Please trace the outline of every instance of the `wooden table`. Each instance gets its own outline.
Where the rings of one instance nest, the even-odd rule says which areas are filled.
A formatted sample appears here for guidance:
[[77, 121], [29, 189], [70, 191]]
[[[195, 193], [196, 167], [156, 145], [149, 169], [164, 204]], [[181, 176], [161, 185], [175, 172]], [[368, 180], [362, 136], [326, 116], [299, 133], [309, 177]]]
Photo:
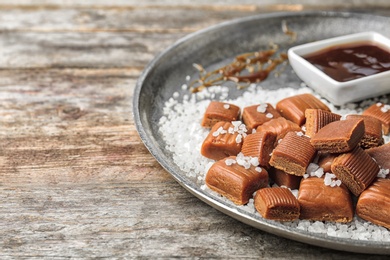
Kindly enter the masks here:
[[380, 257], [359, 255], [320, 248], [285, 239], [263, 232], [241, 223], [217, 211], [194, 197], [173, 180], [147, 151], [137, 133], [132, 115], [132, 96], [135, 84], [145, 65], [157, 54], [180, 38], [192, 32], [225, 21], [264, 12], [314, 10], [356, 10], [390, 14], [387, 0], [349, 1], [347, 5], [335, 0], [327, 1], [306, 0], [298, 4], [288, 4], [289, 1], [205, 1], [175, 0], [160, 2], [151, 0], [137, 1], [65, 1], [15, 1], [0, 1], [0, 229], [0, 259], [29, 258], [61, 259], [66, 258], [138, 258], [143, 259], [166, 258], [261, 258], [298, 259], [319, 257], [323, 259], [347, 258], [362, 259], [375, 259]]

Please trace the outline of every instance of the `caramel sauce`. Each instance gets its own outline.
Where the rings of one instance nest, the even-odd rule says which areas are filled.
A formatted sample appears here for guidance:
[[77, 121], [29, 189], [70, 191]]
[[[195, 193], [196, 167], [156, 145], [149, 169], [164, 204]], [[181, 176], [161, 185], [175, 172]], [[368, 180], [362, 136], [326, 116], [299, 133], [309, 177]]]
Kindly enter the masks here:
[[358, 44], [344, 45], [331, 47], [303, 57], [326, 74], [335, 80], [340, 82], [344, 82], [372, 75], [390, 70], [390, 52], [371, 42], [356, 43]]

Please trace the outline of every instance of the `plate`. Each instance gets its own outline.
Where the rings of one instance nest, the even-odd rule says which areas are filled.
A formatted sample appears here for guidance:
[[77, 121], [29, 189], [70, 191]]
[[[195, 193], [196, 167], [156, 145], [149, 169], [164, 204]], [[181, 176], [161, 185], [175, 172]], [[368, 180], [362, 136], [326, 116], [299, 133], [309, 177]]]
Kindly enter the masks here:
[[[192, 64], [201, 64], [206, 68], [212, 68], [226, 63], [240, 53], [250, 52], [269, 48], [270, 43], [277, 43], [280, 50], [286, 50], [293, 46], [317, 40], [366, 31], [376, 31], [388, 37], [390, 36], [390, 18], [362, 13], [338, 12], [304, 12], [300, 13], [278, 13], [264, 14], [226, 22], [191, 34], [181, 39], [156, 57], [147, 66], [138, 80], [134, 93], [133, 104], [133, 111], [135, 123], [140, 136], [145, 145], [158, 162], [172, 175], [174, 179], [195, 196], [220, 211], [242, 222], [264, 231], [283, 237], [309, 244], [334, 249], [359, 253], [390, 254], [390, 242], [366, 241], [335, 237], [306, 231], [288, 226], [278, 222], [266, 220], [257, 215], [244, 210], [204, 190], [195, 178], [188, 177], [173, 160], [173, 154], [169, 151], [160, 131], [158, 123], [163, 114], [164, 104], [177, 92], [181, 95], [189, 90], [180, 87], [186, 83], [187, 74], [193, 78], [197, 75]], [[275, 90], [282, 86], [285, 87], [300, 88], [302, 82], [293, 72], [290, 66], [286, 66], [280, 77], [270, 77], [260, 84], [263, 88]], [[298, 33], [295, 42], [281, 30], [283, 22], [290, 30]], [[229, 98], [234, 98], [243, 94], [246, 90], [240, 90], [233, 88], [229, 93]]]

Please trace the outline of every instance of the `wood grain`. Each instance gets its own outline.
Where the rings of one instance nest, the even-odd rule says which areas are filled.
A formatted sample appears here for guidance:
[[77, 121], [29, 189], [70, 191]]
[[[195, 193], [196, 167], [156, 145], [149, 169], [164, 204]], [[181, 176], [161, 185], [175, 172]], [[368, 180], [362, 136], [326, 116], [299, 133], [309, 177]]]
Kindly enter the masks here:
[[[187, 34], [217, 23], [262, 12], [282, 10], [296, 11], [313, 8], [316, 0], [305, 1], [310, 7], [285, 4], [289, 1], [265, 1], [263, 6], [257, 1], [243, 1], [238, 5], [233, 1], [200, 2], [171, 0], [166, 2], [146, 1], [0, 1], [0, 227], [0, 259], [134, 258], [138, 259], [171, 258], [216, 258], [220, 259], [239, 258], [256, 259], [261, 258], [298, 259], [320, 257], [324, 259], [346, 258], [379, 260], [379, 256], [368, 256], [328, 250], [277, 237], [245, 225], [217, 211], [194, 197], [184, 189], [160, 166], [143, 145], [135, 129], [131, 103], [135, 84], [144, 67], [157, 54]], [[372, 2], [365, 1], [363, 7], [380, 8], [388, 2], [379, 0]], [[330, 1], [328, 5], [320, 5], [326, 9], [333, 9], [337, 1]], [[343, 6], [357, 6], [363, 1], [354, 1]]]

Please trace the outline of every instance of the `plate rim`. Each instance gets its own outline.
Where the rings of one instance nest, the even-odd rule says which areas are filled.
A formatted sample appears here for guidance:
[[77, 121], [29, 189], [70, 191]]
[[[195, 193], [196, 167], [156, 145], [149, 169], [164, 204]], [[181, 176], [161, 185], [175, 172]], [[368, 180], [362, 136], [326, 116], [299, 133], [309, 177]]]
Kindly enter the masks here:
[[323, 17], [342, 17], [361, 16], [390, 18], [389, 16], [364, 12], [334, 11], [304, 11], [300, 12], [279, 12], [265, 13], [238, 18], [222, 22], [191, 33], [179, 39], [167, 48], [156, 55], [145, 67], [138, 79], [133, 93], [132, 112], [136, 129], [141, 139], [145, 146], [151, 154], [164, 169], [183, 187], [193, 195], [210, 206], [231, 217], [241, 222], [268, 233], [296, 241], [324, 248], [354, 253], [373, 254], [382, 254], [386, 255], [390, 254], [390, 245], [383, 242], [362, 240], [353, 240], [353, 244], [350, 243], [351, 239], [347, 240], [329, 236], [323, 237], [319, 234], [306, 232], [306, 234], [291, 230], [286, 226], [279, 226], [267, 220], [261, 222], [248, 214], [248, 212], [233, 210], [228, 204], [210, 197], [204, 192], [193, 184], [186, 181], [185, 177], [175, 171], [163, 157], [159, 152], [159, 147], [155, 147], [153, 138], [148, 135], [144, 127], [140, 113], [140, 96], [145, 81], [162, 59], [183, 44], [205, 33], [225, 27], [256, 20], [287, 17], [306, 17], [310, 16]]

